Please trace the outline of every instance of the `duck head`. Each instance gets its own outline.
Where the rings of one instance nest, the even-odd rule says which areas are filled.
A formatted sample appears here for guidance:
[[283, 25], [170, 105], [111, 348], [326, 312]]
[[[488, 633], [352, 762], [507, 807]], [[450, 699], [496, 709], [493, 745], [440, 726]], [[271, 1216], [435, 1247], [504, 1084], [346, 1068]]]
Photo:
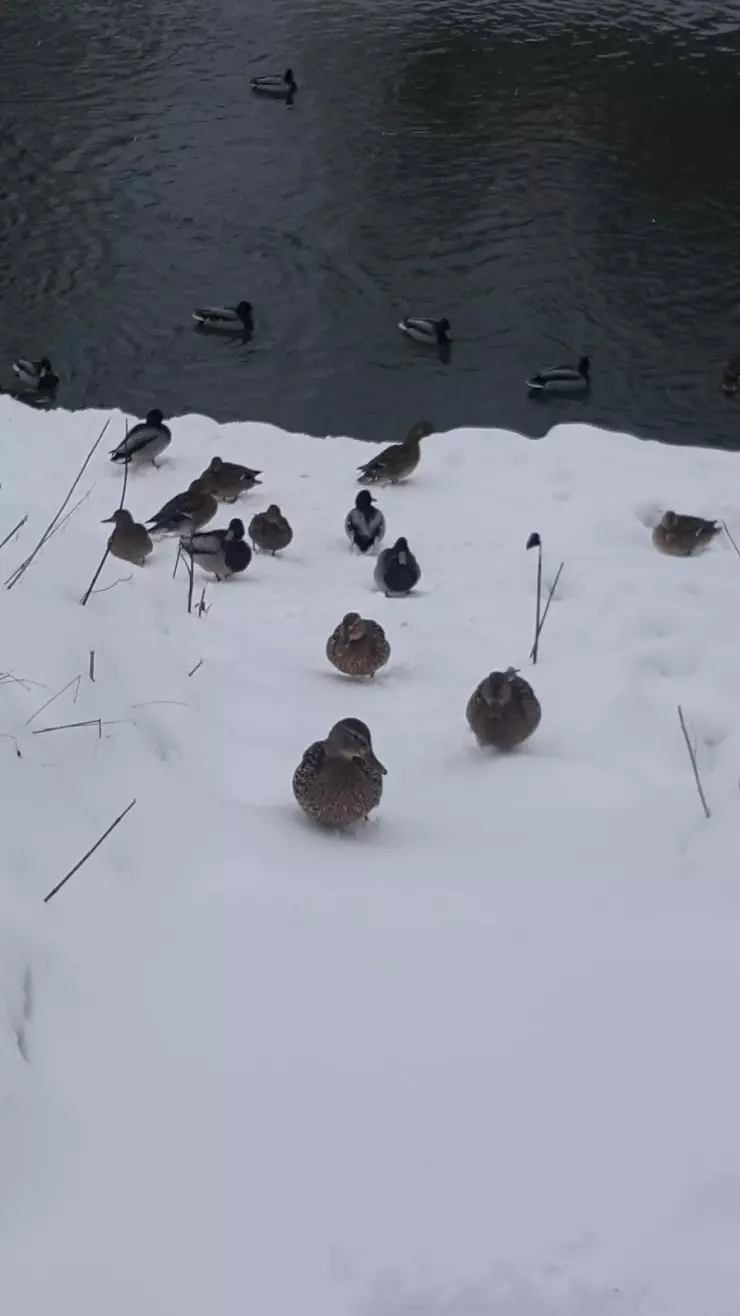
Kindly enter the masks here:
[[512, 696], [512, 680], [518, 670], [510, 666], [505, 672], [495, 671], [489, 674], [482, 684], [481, 693], [484, 700], [492, 708], [500, 708], [510, 703]]
[[282, 523], [283, 517], [280, 509], [277, 505], [273, 504], [268, 506], [265, 516], [271, 522], [278, 524]]
[[344, 637], [350, 641], [354, 642], [363, 638], [367, 631], [367, 623], [357, 612], [352, 612], [345, 615], [341, 623], [341, 627]]
[[374, 754], [370, 731], [365, 723], [356, 718], [345, 718], [336, 723], [332, 728], [325, 742], [325, 749], [328, 756], [351, 762], [355, 761], [370, 766], [375, 766], [383, 775], [387, 771]]
[[211, 461], [208, 468], [209, 473], [216, 474], [223, 468], [223, 460], [218, 456], [214, 456]]
[[375, 501], [368, 489], [363, 489], [356, 495], [355, 505], [356, 509], [366, 514], [370, 514]]
[[111, 523], [115, 524], [117, 528], [130, 527], [134, 525], [134, 520], [132, 514], [127, 509], [119, 508], [108, 518], [103, 519], [102, 524], [106, 524]]
[[406, 443], [417, 444], [424, 438], [434, 433], [434, 428], [429, 422], [423, 421], [419, 421], [410, 427], [406, 439]]
[[590, 369], [590, 358], [587, 356], [582, 356], [579, 361], [578, 366], [578, 373], [585, 379], [589, 379]]
[[247, 301], [240, 301], [236, 307], [236, 313], [245, 324], [252, 321], [252, 305]]
[[296, 84], [292, 68], [287, 68], [284, 75], [284, 81], [289, 88], [294, 89], [296, 88]]
[[234, 541], [239, 541], [244, 539], [245, 532], [245, 528], [241, 519], [237, 518], [233, 518], [229, 524], [227, 532], [227, 538]]
[[443, 318], [436, 322], [435, 329], [437, 342], [440, 346], [449, 343], [449, 336], [451, 329], [451, 324], [447, 318]]
[[156, 408], [151, 410], [147, 413], [146, 420], [147, 425], [157, 428], [161, 426], [163, 421], [163, 414], [161, 410]]
[[664, 514], [660, 523], [663, 529], [671, 531], [677, 527], [678, 523], [678, 516], [673, 510], [667, 510]]
[[407, 562], [409, 551], [407, 540], [405, 537], [399, 537], [393, 547], [393, 554], [399, 563], [403, 565]]
[[47, 374], [52, 373], [52, 367], [49, 358], [45, 357], [39, 360], [38, 364], [40, 377], [44, 378]]

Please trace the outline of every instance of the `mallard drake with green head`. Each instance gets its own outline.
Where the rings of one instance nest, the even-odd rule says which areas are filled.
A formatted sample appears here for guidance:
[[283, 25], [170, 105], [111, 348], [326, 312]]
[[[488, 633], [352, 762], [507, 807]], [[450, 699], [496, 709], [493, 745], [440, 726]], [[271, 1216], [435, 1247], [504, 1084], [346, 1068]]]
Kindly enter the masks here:
[[249, 526], [249, 536], [255, 548], [273, 555], [284, 549], [291, 543], [293, 536], [292, 528], [278, 506], [273, 504], [269, 506], [266, 512], [256, 514], [252, 519]]
[[326, 655], [330, 663], [342, 674], [353, 677], [373, 677], [378, 670], [388, 662], [391, 650], [382, 625], [372, 620], [363, 618], [357, 613], [348, 613], [330, 635], [326, 645]]
[[669, 555], [686, 557], [706, 547], [713, 538], [721, 529], [720, 523], [689, 515], [678, 514], [670, 510], [665, 512], [659, 524], [653, 529], [652, 536], [653, 544], [662, 552]]
[[179, 494], [165, 504], [156, 515], [148, 519], [148, 524], [152, 526], [152, 533], [183, 533], [188, 535], [198, 530], [215, 516], [218, 510], [218, 502], [202, 480], [196, 478], [185, 492]]
[[262, 483], [258, 477], [261, 472], [236, 463], [224, 462], [219, 456], [215, 456], [200, 477], [219, 501], [232, 503], [237, 501], [241, 494], [247, 492], [257, 485]]
[[53, 370], [49, 359], [45, 357], [37, 361], [32, 361], [25, 358], [19, 358], [13, 364], [12, 369], [26, 389], [42, 392], [51, 393], [59, 386], [59, 378]]
[[244, 539], [245, 531], [243, 523], [239, 518], [233, 518], [227, 529], [217, 529], [180, 537], [180, 549], [189, 556], [194, 564], [215, 576], [217, 580], [225, 580], [246, 570], [252, 558], [252, 551]]
[[527, 380], [527, 388], [533, 393], [540, 393], [544, 392], [556, 394], [584, 392], [590, 387], [590, 360], [588, 356], [582, 356], [576, 366], [564, 365], [543, 370], [539, 372]]
[[369, 729], [360, 719], [345, 718], [335, 724], [325, 740], [315, 742], [306, 750], [293, 778], [293, 793], [298, 804], [314, 821], [326, 827], [341, 829], [365, 819], [380, 803], [386, 769], [375, 756]]
[[292, 98], [297, 90], [297, 85], [292, 68], [287, 68], [284, 74], [266, 75], [254, 77], [250, 80], [250, 85], [253, 92], [257, 94], [278, 99], [288, 100]]
[[382, 550], [377, 559], [374, 571], [374, 577], [377, 587], [385, 593], [386, 597], [401, 597], [408, 594], [414, 589], [421, 577], [420, 567], [409, 547], [406, 537], [400, 537], [392, 547]]
[[414, 472], [419, 463], [421, 454], [420, 444], [421, 440], [433, 433], [433, 427], [426, 421], [412, 425], [402, 443], [392, 444], [371, 460], [358, 468], [360, 472], [358, 482], [362, 484], [383, 483], [396, 483], [405, 479]]
[[369, 489], [361, 489], [355, 498], [355, 505], [345, 517], [345, 532], [352, 545], [363, 555], [375, 548], [379, 548], [385, 535], [386, 525], [384, 515], [377, 507]]
[[108, 540], [108, 551], [112, 556], [142, 567], [153, 550], [153, 542], [145, 526], [134, 521], [132, 514], [125, 508], [115, 510], [111, 517], [104, 519], [103, 524], [113, 524], [114, 528]]
[[193, 313], [193, 319], [199, 328], [224, 333], [250, 333], [253, 329], [253, 318], [252, 305], [247, 301], [241, 301], [234, 307], [217, 307], [197, 308]]
[[169, 427], [163, 423], [163, 413], [158, 409], [152, 409], [147, 415], [146, 420], [132, 427], [118, 446], [111, 452], [110, 457], [113, 462], [134, 465], [138, 465], [150, 462], [156, 466], [156, 460], [170, 444], [172, 435]]
[[493, 671], [479, 683], [468, 702], [466, 710], [467, 720], [481, 746], [506, 750], [511, 749], [524, 741], [535, 731], [541, 720], [541, 707], [531, 686], [518, 674], [516, 669], [510, 667], [505, 672]]
[[413, 340], [428, 346], [447, 347], [451, 342], [451, 326], [448, 318], [432, 319], [406, 317], [399, 322], [398, 327], [403, 334]]

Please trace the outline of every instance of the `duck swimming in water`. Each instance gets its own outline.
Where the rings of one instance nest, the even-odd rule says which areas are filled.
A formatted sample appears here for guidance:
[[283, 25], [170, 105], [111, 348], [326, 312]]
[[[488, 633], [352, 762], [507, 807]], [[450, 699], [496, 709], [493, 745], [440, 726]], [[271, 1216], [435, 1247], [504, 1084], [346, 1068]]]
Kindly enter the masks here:
[[345, 532], [352, 545], [358, 549], [364, 555], [375, 547], [379, 547], [385, 535], [386, 525], [384, 515], [376, 505], [372, 496], [368, 489], [362, 489], [356, 496], [354, 508], [350, 510], [345, 519]]
[[287, 100], [292, 98], [297, 90], [297, 86], [292, 69], [288, 68], [283, 75], [270, 75], [254, 77], [250, 81], [251, 90], [258, 94], [274, 98]]
[[450, 336], [451, 326], [449, 320], [444, 318], [438, 320], [420, 318], [406, 317], [398, 323], [399, 330], [405, 335], [417, 342], [427, 345], [441, 347], [447, 346], [452, 340]]
[[19, 358], [13, 364], [13, 371], [27, 389], [51, 394], [58, 386], [59, 378], [53, 370], [49, 359], [45, 357], [35, 362], [25, 358]]
[[134, 426], [110, 455], [111, 461], [119, 463], [137, 465], [149, 462], [156, 466], [156, 458], [162, 454], [171, 442], [171, 431], [163, 422], [163, 413], [158, 409], [153, 409], [147, 415], [146, 420]]
[[575, 367], [566, 365], [543, 370], [531, 377], [527, 382], [527, 388], [533, 393], [570, 393], [586, 391], [590, 386], [590, 358], [583, 355]]
[[216, 576], [216, 580], [224, 580], [247, 569], [252, 557], [252, 550], [244, 540], [245, 528], [241, 519], [235, 518], [230, 523], [227, 529], [219, 529], [197, 533], [182, 537], [180, 541], [180, 549], [189, 556], [194, 564]]
[[218, 307], [196, 308], [193, 313], [193, 319], [199, 328], [222, 333], [251, 333], [254, 327], [253, 323], [252, 306], [248, 301], [241, 301], [234, 307]]

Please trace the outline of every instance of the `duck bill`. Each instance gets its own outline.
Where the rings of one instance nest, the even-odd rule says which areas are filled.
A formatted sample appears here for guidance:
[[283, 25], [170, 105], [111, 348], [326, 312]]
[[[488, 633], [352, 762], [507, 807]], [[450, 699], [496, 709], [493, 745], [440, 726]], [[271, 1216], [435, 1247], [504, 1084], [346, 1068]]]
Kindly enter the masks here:
[[111, 516], [110, 518], [104, 518], [101, 522], [101, 524], [105, 524], [114, 523], [115, 519], [115, 516]]
[[380, 771], [382, 775], [387, 775], [387, 770], [385, 767], [373, 753], [370, 757], [369, 761]]

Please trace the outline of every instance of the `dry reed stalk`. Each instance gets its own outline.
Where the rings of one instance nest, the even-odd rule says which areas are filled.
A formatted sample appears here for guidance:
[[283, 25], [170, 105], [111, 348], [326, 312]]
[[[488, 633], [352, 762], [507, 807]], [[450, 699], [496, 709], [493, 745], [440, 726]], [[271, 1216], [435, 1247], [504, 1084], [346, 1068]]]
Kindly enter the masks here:
[[28, 515], [27, 513], [0, 543], [0, 550], [4, 547], [15, 534], [21, 529], [28, 519]]
[[685, 721], [683, 711], [681, 705], [678, 705], [678, 715], [681, 728], [685, 741], [691, 764], [697, 790], [706, 818], [710, 820], [711, 814], [702, 785], [698, 769], [695, 752], [690, 740]]
[[135, 797], [127, 807], [106, 830], [97, 841], [62, 879], [44, 898], [44, 903], [48, 903], [66, 883], [83, 865], [99, 847], [106, 838], [131, 810], [136, 803]]

